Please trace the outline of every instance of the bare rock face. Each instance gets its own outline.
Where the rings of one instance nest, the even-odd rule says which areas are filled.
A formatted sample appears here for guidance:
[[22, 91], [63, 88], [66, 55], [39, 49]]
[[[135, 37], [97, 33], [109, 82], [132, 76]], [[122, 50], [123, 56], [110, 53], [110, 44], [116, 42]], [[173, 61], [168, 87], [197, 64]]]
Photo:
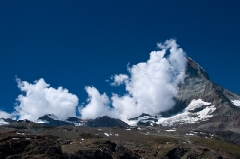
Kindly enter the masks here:
[[117, 126], [122, 127], [126, 127], [130, 126], [126, 123], [118, 119], [111, 118], [107, 116], [102, 116], [104, 117], [99, 117], [95, 119], [91, 120], [87, 120], [86, 123], [87, 126], [94, 127], [113, 127]]
[[188, 58], [186, 73], [187, 76], [182, 84], [179, 85], [179, 91], [177, 96], [175, 97], [176, 105], [166, 113], [163, 113], [163, 115], [168, 116], [178, 112], [185, 108], [193, 99], [201, 99], [206, 102], [208, 102], [214, 105], [220, 105], [223, 101], [229, 102], [229, 100], [225, 96], [221, 97], [219, 97], [223, 94], [219, 94], [216, 90], [215, 85], [211, 82], [207, 73], [195, 62], [192, 59]]
[[184, 156], [185, 153], [189, 151], [188, 150], [183, 148], [175, 148], [171, 150], [165, 155], [169, 158], [174, 158], [179, 159]]
[[[212, 114], [214, 116], [207, 121], [196, 124], [190, 124], [191, 126], [198, 127], [204, 129], [208, 129], [229, 130], [234, 129], [234, 131], [240, 132], [240, 113], [240, 109], [233, 104], [231, 100], [240, 99], [240, 95], [227, 90], [219, 85], [213, 83], [204, 69], [195, 62], [192, 59], [188, 58], [187, 68], [186, 72], [187, 76], [182, 84], [179, 85], [179, 90], [178, 94], [175, 98], [176, 104], [174, 107], [167, 111], [162, 113], [163, 116], [170, 116], [179, 112], [185, 108], [190, 104], [193, 99], [201, 99], [205, 102], [209, 102], [217, 108]], [[235, 129], [237, 127], [239, 129]]]
[[62, 152], [60, 144], [57, 142], [57, 138], [53, 136], [45, 135], [31, 135], [19, 134], [15, 134], [12, 132], [5, 132], [5, 134], [1, 135], [0, 144], [0, 158], [9, 158], [7, 159], [14, 158], [60, 158], [63, 153]]

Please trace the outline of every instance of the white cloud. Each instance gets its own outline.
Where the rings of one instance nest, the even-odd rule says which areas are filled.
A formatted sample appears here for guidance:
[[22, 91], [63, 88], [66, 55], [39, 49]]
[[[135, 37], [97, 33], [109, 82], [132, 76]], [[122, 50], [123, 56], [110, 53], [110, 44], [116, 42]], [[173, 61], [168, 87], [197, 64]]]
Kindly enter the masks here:
[[122, 82], [127, 82], [127, 80], [129, 77], [127, 75], [123, 74], [118, 74], [120, 75], [115, 75], [110, 78], [115, 80], [114, 81], [114, 82], [110, 84], [113, 86], [118, 86], [122, 84], [124, 83]]
[[54, 114], [61, 119], [64, 119], [71, 116], [76, 116], [76, 107], [78, 104], [78, 97], [75, 95], [68, 92], [68, 90], [61, 87], [59, 87], [56, 89], [52, 87], [48, 84], [42, 78], [37, 81], [35, 81], [33, 85], [25, 81], [21, 81], [21, 80], [17, 78], [18, 86], [21, 91], [26, 93], [26, 95], [20, 94], [22, 95], [19, 95], [17, 99], [16, 99], [18, 103], [15, 107], [15, 109], [18, 116], [19, 114], [19, 119], [27, 119], [35, 121], [35, 120], [39, 119], [37, 118], [46, 114]]
[[[121, 84], [125, 84], [126, 94], [122, 96], [115, 94], [112, 95], [110, 104], [107, 96], [105, 94], [101, 95], [96, 88], [91, 88], [91, 90], [86, 89], [90, 97], [88, 105], [80, 111], [84, 118], [94, 118], [100, 116], [106, 115], [125, 120], [128, 118], [140, 115], [142, 113], [147, 113], [153, 115], [162, 111], [170, 109], [174, 104], [173, 97], [177, 95], [178, 91], [178, 84], [182, 82], [186, 76], [185, 73], [187, 59], [184, 51], [180, 48], [178, 46], [175, 40], [172, 39], [165, 41], [165, 43], [159, 43], [158, 47], [161, 51], [152, 51], [150, 54], [150, 59], [145, 62], [139, 63], [128, 68], [130, 76], [123, 74], [116, 75], [111, 78], [115, 81], [110, 85], [118, 86]], [[107, 109], [111, 103], [113, 107], [112, 109]], [[169, 55], [166, 55], [169, 49]]]
[[83, 109], [79, 108], [80, 114], [82, 114], [82, 118], [85, 119], [91, 119], [96, 118], [100, 116], [103, 116], [108, 114], [110, 108], [109, 107], [109, 103], [110, 103], [109, 99], [105, 93], [102, 96], [95, 87], [86, 87], [85, 89], [88, 94], [89, 98], [88, 99], [89, 103]]
[[12, 116], [12, 115], [4, 111], [0, 110], [0, 118], [11, 118]]
[[[91, 119], [106, 115], [111, 117], [118, 118], [125, 120], [128, 118], [137, 116], [143, 113], [147, 113], [153, 115], [171, 108], [174, 104], [173, 97], [177, 95], [179, 83], [183, 82], [185, 76], [186, 63], [187, 61], [185, 53], [177, 44], [175, 40], [171, 39], [163, 43], [158, 44], [159, 51], [151, 51], [149, 60], [128, 67], [128, 74], [119, 74], [111, 77], [112, 81], [111, 86], [117, 86], [124, 85], [126, 93], [123, 96], [113, 93], [110, 99], [105, 93], [101, 94], [95, 87], [86, 87], [85, 89], [89, 96], [87, 105], [82, 107], [78, 110], [83, 119]], [[78, 98], [76, 95], [69, 93], [67, 89], [60, 87], [56, 89], [47, 84], [42, 78], [32, 84], [17, 78], [18, 86], [23, 93], [16, 98], [18, 103], [15, 107], [16, 111], [11, 114], [9, 114], [0, 110], [0, 117], [6, 118], [18, 115], [22, 119], [27, 119], [35, 121], [41, 116], [48, 114], [53, 114], [62, 119], [72, 116], [76, 116], [76, 108], [78, 105]]]

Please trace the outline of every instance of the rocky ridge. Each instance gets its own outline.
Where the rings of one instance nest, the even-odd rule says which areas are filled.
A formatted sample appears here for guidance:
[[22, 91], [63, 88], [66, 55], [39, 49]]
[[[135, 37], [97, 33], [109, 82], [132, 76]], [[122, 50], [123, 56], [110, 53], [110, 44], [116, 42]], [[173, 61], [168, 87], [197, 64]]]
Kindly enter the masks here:
[[[210, 80], [209, 76], [202, 67], [192, 60], [193, 59], [188, 58], [186, 77], [183, 83], [179, 85], [179, 90], [178, 94], [174, 99], [176, 103], [174, 107], [167, 111], [159, 113], [159, 116], [142, 115], [138, 117], [129, 119], [134, 121], [134, 119], [138, 122], [137, 125], [145, 125], [149, 126], [154, 125], [172, 125], [180, 127], [190, 127], [199, 128], [207, 130], [209, 129], [216, 130], [228, 130], [240, 133], [240, 109], [232, 101], [240, 99], [240, 95], [232, 92], [224, 88], [217, 84], [215, 84]], [[192, 105], [198, 105], [192, 110], [185, 110]]]

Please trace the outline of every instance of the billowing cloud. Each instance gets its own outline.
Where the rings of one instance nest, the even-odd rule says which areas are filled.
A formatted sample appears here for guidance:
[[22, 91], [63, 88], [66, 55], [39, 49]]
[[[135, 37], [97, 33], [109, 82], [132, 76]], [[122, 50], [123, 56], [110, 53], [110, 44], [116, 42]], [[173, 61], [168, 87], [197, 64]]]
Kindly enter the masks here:
[[186, 63], [187, 61], [185, 53], [177, 44], [175, 40], [172, 39], [158, 44], [159, 51], [153, 51], [150, 53], [150, 57], [146, 62], [142, 62], [127, 68], [130, 75], [122, 74], [112, 76], [113, 82], [110, 84], [114, 86], [118, 86], [121, 84], [125, 85], [126, 94], [122, 96], [113, 93], [110, 103], [106, 94], [101, 95], [96, 88], [91, 87], [86, 89], [89, 96], [89, 104], [84, 108], [82, 110], [80, 109], [83, 118], [97, 118], [95, 117], [106, 115], [124, 120], [128, 118], [137, 116], [143, 113], [147, 113], [153, 115], [166, 110], [170, 109], [174, 104], [173, 97], [177, 95], [178, 91], [178, 87], [179, 83], [183, 82], [186, 75], [185, 76]]
[[100, 116], [109, 115], [109, 107], [110, 101], [108, 97], [105, 93], [102, 96], [95, 87], [86, 87], [85, 89], [89, 96], [88, 100], [89, 102], [83, 109], [79, 109], [83, 119], [92, 119]]
[[56, 89], [52, 87], [48, 84], [42, 78], [32, 84], [25, 81], [21, 81], [21, 80], [17, 78], [17, 80], [18, 86], [21, 91], [25, 93], [25, 95], [22, 94], [17, 97], [17, 104], [15, 107], [16, 113], [19, 117], [19, 119], [27, 119], [35, 121], [35, 120], [39, 119], [37, 118], [46, 114], [54, 114], [61, 119], [65, 119], [68, 117], [72, 116], [76, 116], [76, 108], [78, 104], [78, 97], [75, 95], [68, 92], [68, 90], [61, 87], [59, 87]]
[[10, 114], [4, 111], [0, 110], [0, 118], [11, 118], [12, 116], [12, 114]]
[[[126, 121], [129, 118], [137, 116], [143, 113], [147, 113], [153, 115], [171, 108], [175, 104], [172, 98], [178, 94], [178, 85], [184, 81], [187, 60], [185, 53], [177, 44], [175, 40], [171, 39], [157, 45], [160, 51], [152, 51], [148, 60], [128, 67], [128, 74], [116, 74], [111, 77], [111, 86], [117, 87], [121, 85], [125, 88], [125, 94], [121, 95], [114, 93], [109, 97], [104, 93], [102, 94], [94, 87], [87, 86], [85, 89], [89, 97], [86, 105], [79, 108], [78, 110], [83, 119], [92, 119], [105, 115], [116, 118], [119, 118]], [[27, 119], [35, 121], [41, 116], [48, 114], [53, 114], [61, 119], [65, 119], [68, 117], [76, 116], [76, 108], [78, 105], [78, 97], [62, 87], [54, 88], [45, 82], [42, 78], [36, 81], [32, 84], [17, 78], [18, 87], [24, 93], [17, 96], [17, 103], [15, 107], [15, 112], [9, 114], [0, 110], [0, 117], [8, 118], [14, 116], [19, 116], [19, 119]]]

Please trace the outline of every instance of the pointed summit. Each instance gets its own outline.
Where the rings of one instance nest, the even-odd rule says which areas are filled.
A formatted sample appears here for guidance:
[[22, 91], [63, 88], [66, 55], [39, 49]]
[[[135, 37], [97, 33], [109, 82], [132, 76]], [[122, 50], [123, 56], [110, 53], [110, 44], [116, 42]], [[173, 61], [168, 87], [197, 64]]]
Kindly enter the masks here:
[[149, 125], [177, 126], [180, 127], [191, 127], [208, 130], [210, 129], [219, 130], [228, 130], [238, 132], [240, 132], [240, 110], [239, 106], [240, 100], [240, 95], [227, 90], [219, 85], [215, 84], [210, 80], [209, 76], [205, 70], [198, 64], [190, 58], [187, 58], [186, 79], [185, 77], [184, 82], [179, 85], [179, 90], [177, 96], [174, 97], [175, 105], [170, 109], [164, 112], [160, 112], [160, 115], [156, 117], [150, 116], [141, 116], [129, 119], [133, 123], [137, 125], [143, 125], [142, 123]]
[[212, 113], [212, 117], [207, 121], [212, 123], [210, 127], [206, 122], [202, 122], [206, 125], [197, 124], [203, 128], [209, 128], [209, 127], [225, 129], [232, 129], [234, 125], [240, 127], [240, 113], [240, 109], [235, 105], [234, 105], [233, 101], [239, 101], [240, 95], [227, 90], [219, 85], [215, 84], [210, 80], [209, 76], [205, 70], [198, 64], [190, 58], [188, 58], [186, 74], [187, 76], [182, 84], [179, 85], [179, 90], [178, 94], [174, 99], [176, 103], [174, 107], [169, 110], [165, 112], [162, 112], [162, 116], [167, 117], [171, 116], [178, 113], [182, 111], [194, 100], [198, 100], [200, 99], [205, 102], [211, 103], [217, 109]]

